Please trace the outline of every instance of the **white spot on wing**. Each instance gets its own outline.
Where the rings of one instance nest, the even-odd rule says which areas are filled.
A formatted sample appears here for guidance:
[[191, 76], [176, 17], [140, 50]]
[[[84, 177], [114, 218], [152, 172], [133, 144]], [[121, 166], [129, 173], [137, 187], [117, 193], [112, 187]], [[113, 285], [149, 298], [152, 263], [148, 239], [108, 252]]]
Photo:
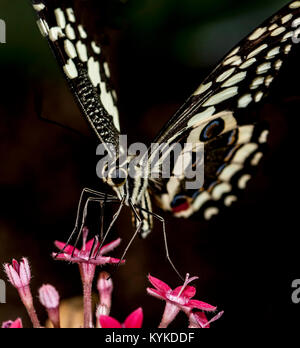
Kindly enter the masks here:
[[236, 153], [232, 161], [232, 162], [236, 163], [243, 164], [249, 156], [257, 150], [258, 146], [257, 144], [253, 143], [248, 143], [241, 147]]
[[260, 91], [256, 93], [255, 98], [255, 102], [258, 102], [256, 103], [260, 102], [264, 94], [262, 91]]
[[271, 36], [277, 36], [281, 34], [286, 31], [286, 28], [284, 27], [280, 27], [278, 28], [271, 33]]
[[231, 57], [231, 56], [235, 55], [239, 52], [240, 48], [241, 47], [236, 47], [233, 51], [228, 54], [227, 58]]
[[263, 153], [261, 152], [257, 152], [259, 153], [256, 153], [251, 161], [251, 165], [253, 166], [257, 166], [261, 160], [263, 156]]
[[284, 24], [288, 22], [288, 21], [292, 19], [293, 15], [291, 14], [289, 14], [285, 16], [281, 19], [282, 24]]
[[214, 113], [216, 109], [213, 107], [209, 107], [204, 111], [200, 113], [197, 114], [190, 119], [187, 125], [189, 126], [187, 127], [192, 127], [200, 123], [202, 120], [208, 118], [206, 117], [211, 117]]
[[96, 87], [98, 84], [99, 86], [101, 81], [100, 72], [100, 67], [99, 62], [95, 61], [93, 57], [90, 57], [88, 61], [88, 74], [91, 81], [94, 87]]
[[237, 65], [241, 64], [242, 61], [240, 56], [234, 55], [236, 56], [233, 56], [224, 61], [223, 63], [224, 67], [226, 65], [232, 64], [230, 65]]
[[97, 45], [94, 40], [93, 42], [92, 40], [91, 44], [92, 50], [95, 52], [93, 53], [100, 54], [101, 52], [101, 48], [98, 46]]
[[85, 44], [84, 44], [80, 41], [79, 40], [76, 44], [76, 48], [80, 59], [82, 62], [86, 62], [88, 61], [87, 48]]
[[248, 174], [243, 175], [239, 180], [238, 183], [238, 187], [241, 189], [245, 189], [247, 185], [247, 184], [251, 178], [252, 177]]
[[255, 31], [248, 39], [252, 41], [253, 40], [255, 40], [262, 36], [266, 31], [268, 29], [265, 27], [263, 28], [259, 28], [255, 30]]
[[258, 141], [260, 142], [258, 143], [264, 144], [262, 143], [266, 143], [269, 135], [269, 132], [270, 131], [266, 130], [262, 132], [261, 136], [260, 136]]
[[34, 3], [33, 8], [38, 12], [42, 11], [45, 7], [45, 5], [41, 3], [37, 4], [35, 4]]
[[65, 16], [62, 10], [60, 9], [62, 8], [58, 8], [54, 10], [55, 15], [57, 23], [60, 28], [65, 29], [66, 25], [66, 21]]
[[233, 203], [237, 201], [239, 199], [236, 196], [232, 195], [228, 196], [227, 196], [224, 201], [225, 206], [230, 207]]
[[245, 125], [247, 126], [243, 126], [239, 127], [239, 133], [238, 144], [249, 143], [251, 140], [253, 134], [254, 128], [254, 126], [252, 125]]
[[260, 85], [264, 83], [264, 77], [259, 77], [255, 78], [252, 82], [252, 83], [250, 87], [251, 89], [255, 89], [259, 87]]
[[296, 1], [292, 3], [289, 5], [289, 8], [294, 9], [296, 9], [300, 7], [300, 1]]
[[210, 106], [218, 104], [225, 100], [229, 99], [238, 94], [238, 88], [236, 87], [230, 87], [232, 88], [228, 88], [214, 95], [207, 100], [203, 105], [204, 106]]
[[229, 182], [234, 175], [242, 169], [242, 165], [233, 163], [225, 167], [219, 177], [220, 180], [225, 182]]
[[281, 41], [282, 42], [284, 42], [288, 40], [289, 38], [293, 37], [294, 34], [292, 30], [291, 32], [286, 33], [283, 37]]
[[240, 67], [240, 69], [245, 69], [249, 67], [254, 63], [256, 62], [256, 58], [252, 58], [248, 60], [243, 63]]
[[75, 48], [71, 41], [67, 39], [67, 40], [64, 41], [64, 47], [65, 51], [69, 57], [69, 58], [74, 59], [77, 55], [77, 53]]
[[235, 85], [244, 80], [247, 74], [247, 72], [245, 71], [241, 71], [243, 72], [240, 72], [230, 78], [225, 82], [222, 85], [222, 87], [230, 87]]
[[283, 61], [279, 59], [279, 60], [276, 61], [274, 67], [275, 65], [275, 69], [278, 70], [280, 69], [283, 63]]
[[265, 63], [264, 63], [258, 66], [257, 70], [257, 74], [263, 74], [267, 72], [271, 67], [271, 63], [267, 62]]
[[215, 200], [220, 200], [224, 193], [227, 193], [231, 191], [232, 187], [230, 184], [226, 183], [221, 183], [214, 188], [212, 192], [212, 198]]
[[203, 93], [209, 89], [212, 85], [212, 82], [210, 82], [206, 84], [201, 84], [199, 88], [195, 91], [194, 95], [198, 95]]
[[77, 22], [76, 21], [76, 20], [73, 9], [71, 8], [67, 8], [66, 11], [68, 18], [69, 21], [73, 23]]
[[285, 54], [287, 54], [291, 51], [292, 45], [286, 45], [284, 51]]
[[224, 72], [219, 76], [217, 77], [216, 82], [221, 82], [225, 80], [232, 75], [232, 74], [236, 69], [237, 68], [232, 68]]
[[74, 40], [76, 39], [76, 35], [74, 30], [72, 26], [70, 25], [72, 24], [67, 24], [65, 31], [67, 36], [70, 40]]
[[205, 191], [199, 195], [197, 197], [194, 201], [193, 205], [194, 211], [198, 211], [205, 203], [211, 199], [211, 197], [209, 193]]
[[218, 215], [219, 211], [220, 210], [216, 207], [210, 207], [212, 208], [207, 208], [204, 213], [204, 217], [206, 220], [210, 220], [213, 216]]
[[280, 46], [278, 46], [274, 48], [269, 51], [266, 57], [267, 59], [271, 59], [272, 58], [276, 55], [280, 53]]
[[110, 77], [110, 70], [107, 62], [104, 62], [103, 66], [105, 73], [108, 78]]
[[240, 99], [239, 97], [238, 103], [238, 107], [240, 108], [244, 108], [248, 106], [252, 101], [252, 97], [251, 94], [247, 94], [243, 95]]
[[80, 36], [82, 39], [86, 39], [87, 38], [87, 34], [82, 25], [78, 25], [78, 29]]
[[73, 79], [77, 77], [78, 77], [78, 72], [76, 67], [74, 63], [70, 58], [67, 63], [63, 68], [63, 69], [65, 73], [69, 79]]
[[270, 75], [268, 75], [265, 80], [265, 83], [266, 87], [269, 87], [274, 79], [274, 77]]
[[278, 27], [278, 26], [276, 23], [272, 25], [267, 29], [270, 31], [272, 31]]
[[251, 52], [247, 57], [247, 59], [249, 59], [255, 56], [261, 52], [269, 46], [266, 44], [264, 44], [260, 46]]
[[49, 39], [54, 42], [58, 40], [58, 38], [61, 38], [65, 36], [63, 33], [61, 28], [57, 27], [54, 27], [49, 30]]

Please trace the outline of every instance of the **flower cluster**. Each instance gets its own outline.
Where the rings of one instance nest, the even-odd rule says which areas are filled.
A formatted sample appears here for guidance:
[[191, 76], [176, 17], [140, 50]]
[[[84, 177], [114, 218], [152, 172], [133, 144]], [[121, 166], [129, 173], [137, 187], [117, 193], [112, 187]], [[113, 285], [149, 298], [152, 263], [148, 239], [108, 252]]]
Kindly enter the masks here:
[[[110, 316], [112, 301], [113, 283], [109, 273], [101, 272], [98, 279], [97, 286], [99, 297], [99, 303], [97, 307], [95, 325], [92, 304], [92, 287], [97, 266], [101, 266], [109, 264], [124, 264], [126, 260], [121, 260], [104, 255], [116, 248], [122, 240], [118, 239], [102, 247], [96, 238], [87, 241], [88, 230], [84, 228], [82, 246], [81, 250], [56, 240], [55, 244], [59, 251], [53, 254], [54, 259], [76, 263], [79, 267], [83, 288], [83, 305], [84, 327], [89, 329], [94, 327], [101, 328], [141, 328], [143, 323], [143, 309], [139, 308], [131, 313], [123, 323]], [[209, 328], [210, 324], [220, 318], [224, 312], [219, 312], [209, 320], [204, 312], [216, 312], [216, 307], [204, 302], [194, 299], [196, 292], [195, 287], [188, 285], [199, 278], [191, 277], [187, 274], [184, 284], [174, 289], [162, 281], [150, 275], [147, 277], [154, 288], [147, 288], [147, 294], [166, 302], [159, 328], [167, 328], [174, 320], [181, 310], [187, 315], [189, 328]], [[28, 260], [24, 258], [19, 262], [13, 259], [12, 264], [5, 264], [4, 269], [11, 284], [16, 288], [32, 322], [34, 328], [42, 328], [33, 303], [33, 298], [30, 287], [31, 277], [31, 272]], [[57, 291], [52, 285], [46, 284], [39, 289], [39, 300], [47, 311], [49, 320], [54, 328], [60, 328], [60, 297]], [[23, 328], [22, 320], [19, 318], [14, 321], [8, 321], [2, 324], [2, 328]]]

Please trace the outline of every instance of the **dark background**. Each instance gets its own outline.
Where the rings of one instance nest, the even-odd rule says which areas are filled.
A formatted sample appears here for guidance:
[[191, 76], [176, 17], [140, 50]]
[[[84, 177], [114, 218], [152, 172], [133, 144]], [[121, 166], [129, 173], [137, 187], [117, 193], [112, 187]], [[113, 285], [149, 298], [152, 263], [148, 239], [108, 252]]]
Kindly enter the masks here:
[[[43, 104], [43, 116], [82, 131], [88, 133], [47, 45], [36, 28], [34, 15], [28, 1], [13, 0], [0, 0], [0, 17], [7, 22], [7, 43], [0, 46], [0, 190], [0, 263], [9, 262], [12, 258], [29, 257], [34, 277], [32, 287], [35, 295], [41, 283], [53, 283], [65, 299], [81, 294], [80, 282], [77, 267], [53, 261], [50, 256], [55, 239], [66, 240], [72, 229], [79, 195], [83, 187], [101, 188], [95, 174], [95, 142], [93, 137], [83, 136], [39, 120], [35, 111], [37, 103]], [[214, 327], [226, 328], [290, 326], [297, 325], [300, 306], [291, 302], [292, 280], [300, 278], [299, 245], [299, 179], [298, 160], [300, 114], [299, 53], [293, 55], [274, 86], [271, 94], [259, 111], [270, 123], [271, 131], [269, 149], [256, 177], [249, 185], [244, 196], [237, 204], [209, 222], [179, 220], [156, 210], [166, 218], [171, 254], [180, 272], [198, 275], [196, 298], [218, 306], [226, 314]], [[122, 128], [131, 141], [145, 141], [150, 143], [161, 127], [193, 91], [197, 88], [201, 81], [232, 46], [270, 15], [287, 3], [285, 1], [173, 0], [162, 0], [92, 1], [76, 1], [76, 6], [83, 8], [82, 15], [90, 28], [104, 29], [112, 44], [110, 52], [112, 72], [119, 96]], [[153, 234], [145, 241], [137, 239], [127, 255], [127, 264], [114, 274], [115, 288], [112, 315], [122, 320], [132, 311], [141, 305], [144, 310], [146, 327], [158, 326], [164, 304], [147, 296], [146, 291], [148, 272], [175, 287], [181, 284], [165, 259], [160, 225], [156, 224]], [[26, 315], [14, 290], [8, 286], [7, 305], [0, 305], [0, 321], [22, 316], [26, 324]], [[119, 234], [124, 239], [123, 246], [133, 233], [128, 209], [122, 216], [112, 238]], [[182, 314], [174, 324], [178, 327], [186, 327], [186, 319]], [[97, 210], [92, 209], [89, 220], [94, 230], [93, 221], [97, 221]], [[120, 255], [123, 249], [119, 247], [114, 256]], [[6, 276], [1, 271], [0, 279]]]

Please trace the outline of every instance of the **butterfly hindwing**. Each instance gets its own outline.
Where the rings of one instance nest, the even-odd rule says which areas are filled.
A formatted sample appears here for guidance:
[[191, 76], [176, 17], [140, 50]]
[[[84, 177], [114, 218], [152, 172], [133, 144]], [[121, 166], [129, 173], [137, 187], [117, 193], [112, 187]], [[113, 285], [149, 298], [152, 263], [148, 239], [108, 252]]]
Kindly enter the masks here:
[[203, 144], [204, 152], [204, 181], [202, 186], [195, 190], [187, 189], [184, 167], [179, 175], [174, 169], [170, 179], [156, 178], [151, 182], [152, 190], [161, 207], [165, 210], [172, 211], [175, 216], [186, 217], [202, 212], [207, 220], [217, 214], [222, 206], [229, 206], [237, 199], [239, 192], [245, 188], [263, 154], [268, 132], [266, 125], [260, 122], [256, 115], [256, 108], [268, 91], [274, 79], [298, 42], [298, 38], [300, 22], [300, 1], [293, 1], [265, 22], [237, 45], [219, 64], [162, 130], [157, 138], [156, 142], [160, 144], [167, 144], [182, 143], [193, 144], [192, 151], [196, 152]]
[[117, 105], [117, 97], [111, 83], [109, 67], [104, 55], [102, 47], [95, 37], [91, 37], [80, 21], [78, 15], [75, 11], [72, 1], [64, 0], [60, 1], [56, 0], [33, 0], [33, 6], [38, 16], [37, 24], [43, 36], [46, 37], [52, 49], [76, 100], [89, 123], [101, 142], [109, 143], [117, 146], [118, 138], [120, 129]]

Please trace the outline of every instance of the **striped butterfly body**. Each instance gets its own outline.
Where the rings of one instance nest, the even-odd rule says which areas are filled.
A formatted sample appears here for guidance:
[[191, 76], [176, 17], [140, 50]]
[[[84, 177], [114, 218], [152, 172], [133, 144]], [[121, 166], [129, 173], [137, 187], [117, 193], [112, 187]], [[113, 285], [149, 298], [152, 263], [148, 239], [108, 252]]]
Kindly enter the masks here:
[[[137, 173], [134, 177], [129, 176], [127, 171], [117, 166], [113, 169], [117, 176], [106, 177], [102, 180], [113, 188], [120, 202], [131, 207], [141, 235], [145, 237], [151, 232], [153, 215], [151, 205], [151, 195], [163, 210], [170, 211], [174, 216], [186, 218], [200, 214], [206, 219], [210, 219], [225, 206], [230, 207], [237, 199], [239, 194], [246, 186], [263, 155], [268, 136], [268, 127], [254, 114], [257, 107], [266, 95], [273, 81], [290, 54], [297, 46], [300, 22], [300, 1], [293, 1], [267, 20], [242, 41], [228, 54], [170, 120], [155, 139], [154, 143], [172, 148], [175, 144], [190, 144], [189, 151], [182, 150], [173, 162], [169, 177], [162, 176], [163, 158], [157, 163], [156, 178], [145, 175], [144, 167], [150, 167], [151, 155], [148, 154], [148, 160], [134, 165]], [[109, 143], [117, 149], [119, 144], [120, 127], [116, 94], [111, 84], [109, 68], [100, 43], [82, 25], [71, 1], [59, 1], [35, 0], [33, 5], [38, 17], [38, 25], [43, 35], [48, 41], [68, 82], [72, 92], [83, 114], [102, 144]], [[201, 187], [188, 188], [187, 167], [179, 164], [188, 163], [193, 167], [198, 154], [204, 147], [204, 179]], [[97, 197], [103, 197], [94, 191], [87, 191]], [[126, 161], [130, 163], [135, 159], [128, 157]]]

